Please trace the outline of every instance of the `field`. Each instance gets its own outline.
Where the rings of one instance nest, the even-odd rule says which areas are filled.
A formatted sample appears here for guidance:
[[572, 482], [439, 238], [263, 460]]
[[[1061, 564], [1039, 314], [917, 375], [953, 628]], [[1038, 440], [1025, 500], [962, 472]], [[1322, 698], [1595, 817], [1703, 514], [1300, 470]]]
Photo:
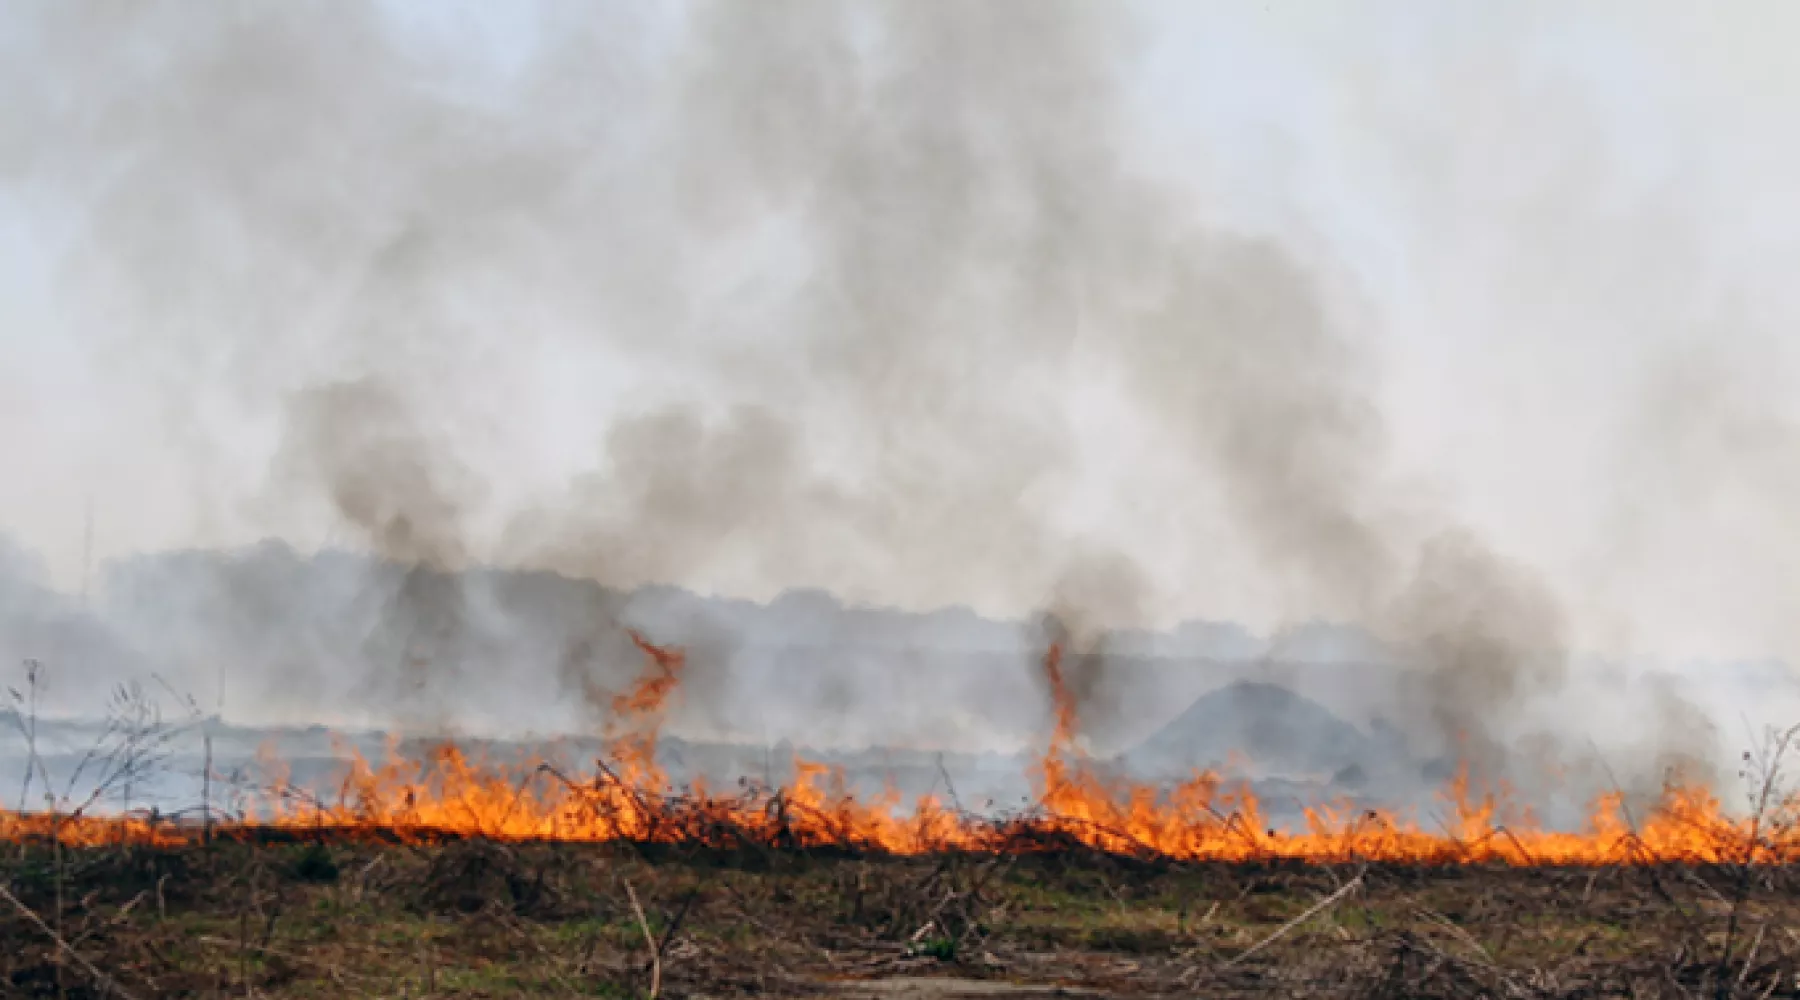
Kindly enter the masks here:
[[[614, 705], [624, 723], [590, 772], [566, 772], [543, 760], [487, 760], [448, 743], [378, 763], [355, 756], [329, 801], [275, 776], [241, 808], [204, 810], [210, 821], [154, 814], [94, 815], [64, 794], [45, 811], [0, 813], [0, 995], [32, 997], [768, 997], [970, 996], [1764, 997], [1800, 995], [1800, 800], [1781, 778], [1798, 729], [1745, 756], [1752, 810], [1730, 814], [1708, 789], [1671, 783], [1647, 810], [1606, 795], [1581, 831], [1549, 830], [1510, 818], [1507, 803], [1459, 777], [1435, 826], [1372, 809], [1320, 810], [1299, 830], [1267, 826], [1255, 796], [1205, 772], [1167, 789], [1116, 782], [1072, 748], [1077, 722], [1053, 646], [1045, 668], [1059, 710], [1055, 732], [1033, 772], [1037, 807], [1014, 817], [982, 817], [925, 797], [907, 811], [890, 799], [858, 800], [838, 769], [797, 759], [789, 787], [672, 790], [654, 752], [662, 707], [680, 677], [681, 654], [643, 643], [649, 663], [638, 685]], [[96, 795], [134, 782], [157, 763], [157, 735], [128, 716], [100, 746]]]
[[10, 845], [0, 863], [0, 996], [510, 997], [951, 996], [1000, 994], [1162, 996], [1559, 997], [1796, 996], [1800, 966], [1800, 898], [1787, 866], [1637, 865], [1583, 868], [1193, 862], [1129, 859], [1069, 843], [1009, 854], [954, 853], [918, 858], [757, 847], [729, 851], [679, 845], [506, 843], [471, 839], [404, 845], [327, 837], [305, 844], [290, 833], [180, 847]]

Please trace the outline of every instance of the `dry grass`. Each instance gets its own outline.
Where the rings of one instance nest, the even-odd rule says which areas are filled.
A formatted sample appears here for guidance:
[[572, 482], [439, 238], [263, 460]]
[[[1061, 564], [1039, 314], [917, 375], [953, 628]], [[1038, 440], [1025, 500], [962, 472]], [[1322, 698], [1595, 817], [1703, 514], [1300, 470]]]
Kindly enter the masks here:
[[818, 995], [845, 981], [925, 975], [1081, 986], [1119, 995], [1480, 996], [1794, 996], [1800, 964], [1800, 886], [1786, 869], [1756, 869], [1739, 903], [1737, 872], [1669, 868], [1553, 869], [1404, 868], [1148, 863], [1084, 852], [898, 859], [767, 851], [461, 842], [427, 847], [227, 843], [174, 850], [117, 847], [65, 853], [7, 851], [0, 882], [21, 906], [0, 916], [0, 996], [444, 997]]

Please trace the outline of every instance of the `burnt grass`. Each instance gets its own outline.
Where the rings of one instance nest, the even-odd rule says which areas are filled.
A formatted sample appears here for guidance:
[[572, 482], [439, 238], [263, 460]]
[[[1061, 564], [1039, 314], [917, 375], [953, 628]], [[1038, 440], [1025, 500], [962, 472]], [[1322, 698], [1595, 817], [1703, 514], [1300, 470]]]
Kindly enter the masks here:
[[1787, 997], [1800, 995], [1800, 872], [1781, 867], [1682, 866], [1585, 868], [1432, 867], [1178, 862], [1121, 858], [1074, 847], [1030, 853], [897, 858], [828, 851], [617, 844], [304, 842], [290, 838], [168, 848], [121, 846], [75, 850], [0, 844], [0, 997], [422, 997], [847, 995], [873, 979], [943, 979], [938, 996], [964, 995], [986, 981], [1128, 996], [1556, 997]]

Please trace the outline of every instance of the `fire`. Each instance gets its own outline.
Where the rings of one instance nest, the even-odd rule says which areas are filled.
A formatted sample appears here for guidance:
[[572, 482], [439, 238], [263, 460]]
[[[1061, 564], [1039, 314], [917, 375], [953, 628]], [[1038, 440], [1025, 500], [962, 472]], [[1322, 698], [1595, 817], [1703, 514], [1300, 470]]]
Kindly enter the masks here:
[[[628, 633], [635, 645], [646, 655], [648, 668], [629, 691], [615, 698], [612, 703], [614, 719], [611, 729], [611, 755], [625, 771], [624, 778], [638, 784], [659, 787], [666, 783], [666, 776], [655, 763], [655, 745], [669, 697], [676, 691], [686, 659], [682, 651], [653, 644], [634, 629]], [[627, 727], [622, 735], [618, 729]]]
[[[213, 830], [226, 838], [267, 832], [412, 841], [469, 836], [514, 840], [684, 842], [725, 846], [843, 846], [904, 855], [939, 851], [1032, 851], [1076, 843], [1102, 851], [1195, 860], [1270, 860], [1569, 865], [1800, 860], [1800, 826], [1788, 801], [1759, 823], [1732, 817], [1702, 788], [1671, 784], [1653, 808], [1634, 818], [1616, 793], [1595, 800], [1585, 829], [1570, 833], [1543, 829], [1511, 805], [1505, 789], [1478, 789], [1465, 769], [1443, 791], [1449, 819], [1431, 828], [1391, 813], [1326, 803], [1307, 811], [1302, 829], [1268, 829], [1254, 793], [1205, 771], [1167, 790], [1107, 779], [1076, 751], [1077, 707], [1063, 677], [1061, 648], [1053, 646], [1043, 662], [1055, 712], [1051, 739], [1033, 771], [1040, 805], [1031, 814], [1002, 819], [968, 816], [927, 795], [907, 807], [894, 789], [865, 802], [850, 794], [842, 772], [797, 758], [794, 785], [720, 797], [701, 787], [677, 794], [654, 762], [656, 737], [686, 662], [682, 653], [632, 634], [647, 663], [636, 683], [612, 703], [618, 718], [609, 730], [610, 763], [599, 763], [592, 773], [573, 773], [544, 760], [490, 760], [446, 743], [410, 757], [392, 743], [382, 763], [354, 753], [337, 795], [328, 801], [299, 793], [278, 777], [244, 815]], [[0, 841], [55, 839], [74, 847], [129, 841], [173, 846], [201, 835], [196, 824], [0, 811]]]

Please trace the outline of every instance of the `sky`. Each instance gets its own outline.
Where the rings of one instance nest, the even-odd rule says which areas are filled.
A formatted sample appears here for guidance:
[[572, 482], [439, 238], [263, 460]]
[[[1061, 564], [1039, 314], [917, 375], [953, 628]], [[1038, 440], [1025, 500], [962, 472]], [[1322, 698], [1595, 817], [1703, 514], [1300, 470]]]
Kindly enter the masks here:
[[[373, 8], [45, 3], [0, 11], [0, 531], [39, 554], [59, 587], [80, 586], [89, 507], [95, 560], [174, 547], [243, 545], [270, 536], [448, 562], [493, 560], [754, 597], [816, 585], [864, 602], [1016, 614], [1067, 600], [1106, 620], [1236, 619], [1266, 630], [1309, 617], [1382, 617], [1403, 598], [1363, 605], [1357, 586], [1400, 594], [1432, 538], [1461, 536], [1553, 602], [1567, 644], [1612, 655], [1674, 659], [1800, 655], [1800, 533], [1788, 513], [1800, 476], [1796, 347], [1800, 80], [1788, 43], [1800, 12], [1780, 3], [1073, 4], [1066, 15], [1006, 4], [909, 16], [878, 6], [724, 6], [388, 3]], [[1210, 297], [1186, 310], [1224, 331], [1188, 346], [1161, 320], [1190, 259]]]

